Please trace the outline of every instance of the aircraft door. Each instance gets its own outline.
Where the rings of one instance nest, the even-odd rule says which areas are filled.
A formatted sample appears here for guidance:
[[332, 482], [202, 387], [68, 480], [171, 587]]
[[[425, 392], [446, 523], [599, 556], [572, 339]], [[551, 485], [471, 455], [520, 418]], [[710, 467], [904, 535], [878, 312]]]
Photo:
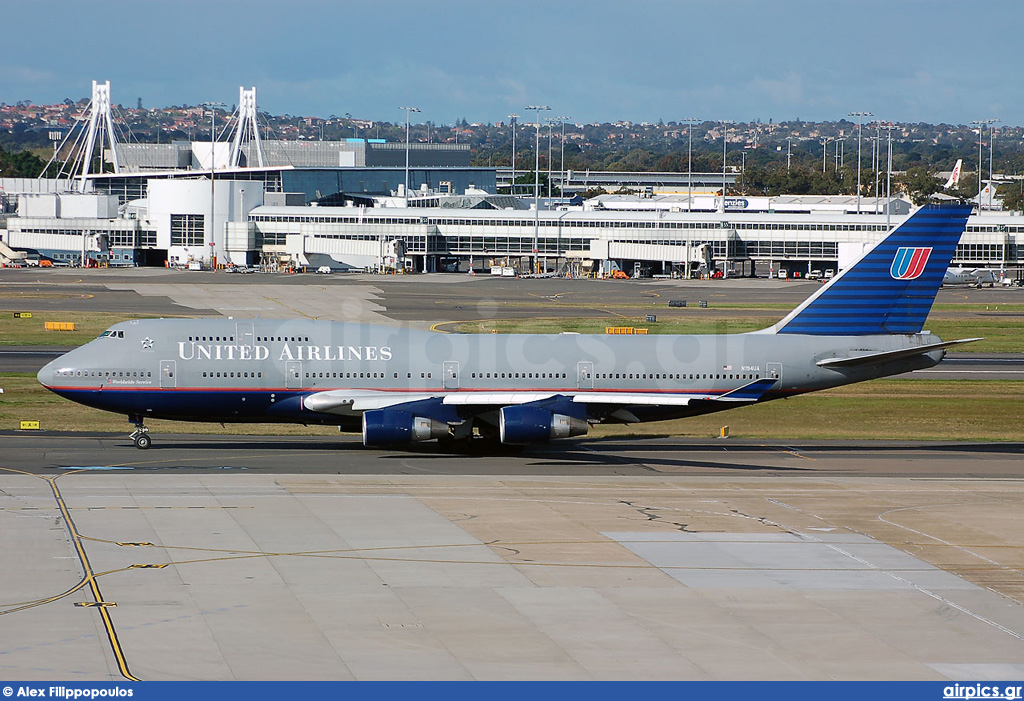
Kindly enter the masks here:
[[594, 378], [593, 363], [589, 361], [579, 361], [577, 367], [577, 387], [580, 389], [594, 389]]
[[176, 361], [172, 360], [164, 360], [160, 362], [160, 388], [172, 388], [176, 387]]
[[254, 342], [254, 326], [252, 322], [236, 322], [236, 344], [242, 346], [252, 346]]
[[300, 389], [302, 386], [302, 363], [299, 361], [285, 361], [285, 389]]
[[444, 389], [459, 389], [459, 384], [458, 376], [459, 372], [459, 361], [445, 361], [443, 364], [443, 385]]
[[783, 367], [781, 363], [775, 362], [770, 362], [766, 364], [766, 377], [776, 379], [780, 381], [780, 385], [783, 375]]

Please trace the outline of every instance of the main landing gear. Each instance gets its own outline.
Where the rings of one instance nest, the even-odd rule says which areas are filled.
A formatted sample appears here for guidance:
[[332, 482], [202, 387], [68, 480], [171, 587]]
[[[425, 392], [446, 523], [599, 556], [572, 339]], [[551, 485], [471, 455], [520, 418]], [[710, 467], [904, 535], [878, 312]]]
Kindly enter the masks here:
[[149, 429], [144, 426], [142, 417], [130, 417], [130, 420], [136, 428], [129, 436], [133, 441], [137, 449], [145, 450], [151, 447], [152, 441], [149, 435]]

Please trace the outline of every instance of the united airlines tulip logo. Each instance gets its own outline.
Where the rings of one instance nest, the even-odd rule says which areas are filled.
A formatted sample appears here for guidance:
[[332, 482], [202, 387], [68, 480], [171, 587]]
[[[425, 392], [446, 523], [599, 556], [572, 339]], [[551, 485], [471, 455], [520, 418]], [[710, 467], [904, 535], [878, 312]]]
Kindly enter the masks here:
[[900, 247], [896, 252], [890, 271], [892, 278], [902, 280], [912, 280], [921, 276], [925, 269], [933, 249], [929, 247]]

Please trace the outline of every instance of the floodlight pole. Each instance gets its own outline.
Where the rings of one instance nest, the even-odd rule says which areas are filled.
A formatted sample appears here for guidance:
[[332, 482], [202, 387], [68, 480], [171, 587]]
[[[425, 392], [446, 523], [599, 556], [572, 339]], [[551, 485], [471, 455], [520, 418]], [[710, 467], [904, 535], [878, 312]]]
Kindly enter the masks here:
[[861, 149], [862, 123], [863, 117], [869, 117], [874, 115], [867, 111], [858, 111], [852, 112], [847, 116], [856, 116], [858, 119], [858, 158], [857, 181], [857, 213], [859, 214], [861, 210]]
[[[992, 119], [975, 120], [970, 123], [979, 126], [979, 156], [978, 179], [978, 186], [979, 190], [978, 197], [978, 207], [980, 211], [982, 205], [981, 194], [983, 189], [982, 184], [983, 160], [983, 136], [986, 125], [990, 130], [990, 188], [993, 177], [991, 142], [991, 125], [1001, 120], [992, 118], [991, 118]], [[992, 200], [991, 189], [990, 190], [990, 197], [989, 208], [991, 209]]]
[[406, 112], [406, 137], [405, 160], [404, 204], [408, 209], [409, 195], [408, 197], [409, 183], [409, 171], [410, 131], [410, 112], [416, 112], [418, 113], [422, 111], [415, 107], [399, 107]]
[[688, 124], [688, 207], [687, 211], [692, 212], [692, 133], [693, 125], [700, 119], [695, 117], [689, 117], [684, 119]]
[[534, 237], [532, 250], [533, 254], [533, 269], [535, 274], [539, 273], [539, 263], [538, 259], [539, 247], [539, 163], [540, 133], [541, 123], [540, 112], [552, 109], [548, 106], [544, 105], [532, 105], [525, 108], [527, 110], [533, 110], [537, 112], [536, 121], [535, 166], [535, 218]]
[[218, 251], [216, 231], [214, 223], [215, 215], [215, 145], [216, 141], [215, 132], [215, 112], [217, 108], [224, 108], [223, 103], [217, 102], [206, 102], [199, 105], [210, 110], [211, 122], [211, 143], [210, 166], [211, 197], [210, 210], [210, 234], [212, 247], [211, 256], [211, 265], [215, 271]]
[[516, 131], [518, 115], [514, 113], [507, 116], [511, 120], [512, 134], [512, 168], [510, 188], [509, 194], [514, 196], [515, 192], [516, 166]]
[[726, 163], [727, 153], [727, 139], [728, 125], [735, 123], [731, 120], [720, 120], [723, 127], [723, 177], [722, 200], [722, 212], [725, 208], [725, 201], [727, 190]]

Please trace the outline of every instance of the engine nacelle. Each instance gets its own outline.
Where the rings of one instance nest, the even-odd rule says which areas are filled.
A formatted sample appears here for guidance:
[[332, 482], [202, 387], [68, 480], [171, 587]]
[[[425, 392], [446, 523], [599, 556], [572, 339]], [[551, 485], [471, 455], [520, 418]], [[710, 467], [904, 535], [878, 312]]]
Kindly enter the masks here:
[[551, 411], [541, 407], [523, 405], [503, 407], [500, 411], [499, 427], [501, 443], [519, 445], [546, 442], [552, 439], [584, 435], [589, 431], [589, 424], [584, 420]]
[[449, 436], [448, 424], [430, 418], [418, 416], [406, 411], [387, 409], [365, 411], [362, 416], [362, 432], [364, 446], [385, 446], [404, 445]]

